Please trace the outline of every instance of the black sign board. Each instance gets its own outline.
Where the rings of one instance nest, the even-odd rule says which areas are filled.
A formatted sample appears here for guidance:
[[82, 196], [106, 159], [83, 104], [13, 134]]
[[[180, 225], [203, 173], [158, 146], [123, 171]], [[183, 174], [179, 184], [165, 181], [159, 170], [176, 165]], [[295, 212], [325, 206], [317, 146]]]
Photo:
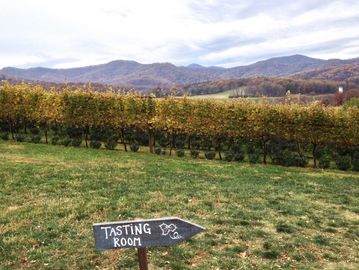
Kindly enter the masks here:
[[187, 239], [204, 230], [204, 228], [200, 226], [176, 217], [170, 217], [166, 218], [126, 221], [94, 224], [93, 227], [96, 245], [96, 250], [102, 250], [122, 248], [128, 248], [132, 247], [137, 248], [141, 248], [161, 246], [168, 246], [177, 244]]

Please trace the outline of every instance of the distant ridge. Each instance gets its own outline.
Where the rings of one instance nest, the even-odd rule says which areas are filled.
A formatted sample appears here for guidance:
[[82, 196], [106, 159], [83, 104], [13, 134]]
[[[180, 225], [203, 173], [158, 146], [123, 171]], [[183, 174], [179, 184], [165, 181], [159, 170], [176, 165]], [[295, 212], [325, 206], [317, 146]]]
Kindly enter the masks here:
[[[193, 64], [186, 66], [176, 66], [170, 63], [164, 63], [142, 64], [134, 61], [118, 60], [103, 64], [76, 68], [62, 69], [55, 69], [38, 67], [25, 69], [7, 67], [0, 70], [0, 75], [19, 80], [27, 80], [60, 83], [68, 82], [83, 83], [89, 82], [121, 86], [145, 91], [151, 89], [158, 87], [167, 89], [175, 85], [196, 83], [227, 79], [233, 79], [264, 76], [272, 77], [295, 76], [307, 79], [311, 79], [315, 75], [321, 78], [318, 74], [323, 70], [327, 72], [322, 76], [330, 80], [331, 69], [340, 69], [341, 66], [359, 64], [359, 58], [344, 60], [337, 59], [325, 60], [313, 58], [302, 55], [290, 55], [292, 56], [277, 57], [266, 60], [260, 61], [250, 65], [230, 68], [214, 67], [205, 67], [197, 64]], [[352, 68], [351, 77], [357, 70], [357, 68]]]

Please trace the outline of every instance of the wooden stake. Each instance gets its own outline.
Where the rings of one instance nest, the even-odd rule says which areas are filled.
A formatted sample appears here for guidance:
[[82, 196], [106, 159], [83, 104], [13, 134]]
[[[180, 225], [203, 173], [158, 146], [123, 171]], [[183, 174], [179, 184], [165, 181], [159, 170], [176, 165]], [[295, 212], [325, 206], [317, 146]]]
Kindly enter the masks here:
[[148, 270], [147, 253], [147, 249], [145, 248], [138, 248], [138, 252], [139, 268], [141, 270]]

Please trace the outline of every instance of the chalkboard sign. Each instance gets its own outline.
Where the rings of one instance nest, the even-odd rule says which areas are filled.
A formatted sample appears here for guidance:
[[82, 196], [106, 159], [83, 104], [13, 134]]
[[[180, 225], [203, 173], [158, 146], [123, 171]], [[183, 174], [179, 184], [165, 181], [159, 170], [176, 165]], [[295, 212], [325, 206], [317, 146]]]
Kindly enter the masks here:
[[204, 230], [204, 228], [200, 226], [176, 217], [170, 217], [166, 218], [127, 221], [93, 224], [94, 233], [96, 245], [96, 250], [102, 250], [134, 247], [135, 248], [140, 248], [162, 246], [168, 246], [177, 244], [187, 239]]

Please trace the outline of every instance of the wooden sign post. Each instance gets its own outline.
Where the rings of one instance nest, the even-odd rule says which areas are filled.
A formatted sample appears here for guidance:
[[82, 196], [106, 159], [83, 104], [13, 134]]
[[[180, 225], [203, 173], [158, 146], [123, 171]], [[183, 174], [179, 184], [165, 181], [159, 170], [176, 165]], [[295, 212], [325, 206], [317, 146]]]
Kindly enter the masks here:
[[127, 221], [93, 224], [94, 235], [95, 237], [96, 250], [103, 250], [134, 247], [138, 249], [139, 266], [140, 270], [148, 270], [147, 255], [147, 247], [166, 246], [174, 245], [186, 240], [198, 233], [202, 232], [204, 228], [200, 226], [176, 217], [170, 217], [166, 218]]

